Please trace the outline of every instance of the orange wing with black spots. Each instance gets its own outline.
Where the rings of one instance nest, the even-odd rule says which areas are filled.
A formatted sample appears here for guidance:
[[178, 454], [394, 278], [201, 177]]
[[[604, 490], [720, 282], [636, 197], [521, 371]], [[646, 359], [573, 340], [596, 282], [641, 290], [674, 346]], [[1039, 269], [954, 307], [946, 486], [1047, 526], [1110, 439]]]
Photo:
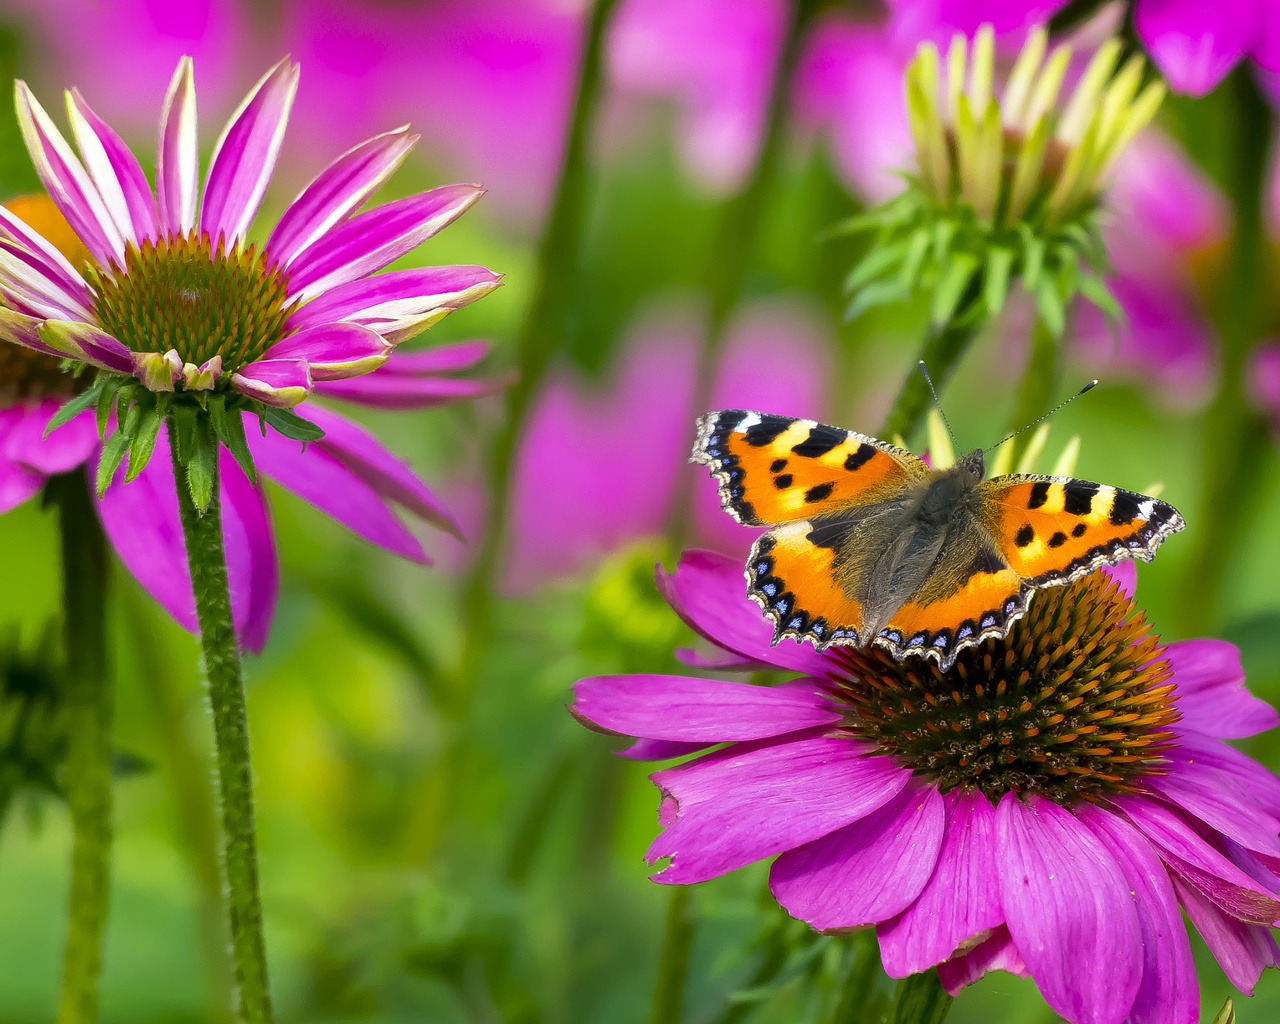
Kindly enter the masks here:
[[862, 607], [838, 583], [833, 563], [837, 552], [832, 548], [815, 544], [811, 538], [812, 526], [807, 520], [775, 526], [756, 541], [746, 568], [749, 596], [758, 603], [774, 625], [774, 643], [783, 638], [810, 639], [821, 649], [833, 642], [856, 642], [863, 625]]
[[1163, 539], [1186, 525], [1175, 508], [1157, 499], [1105, 485], [1067, 478], [1013, 474], [982, 482], [978, 488], [982, 501], [979, 507], [979, 520], [999, 546], [1011, 569], [1034, 588], [1071, 582], [1102, 565], [1133, 557], [1149, 562]]
[[852, 505], [871, 503], [928, 475], [928, 467], [912, 453], [871, 437], [807, 420], [729, 409], [701, 417], [691, 461], [708, 466], [718, 484], [722, 506], [744, 525], [757, 526], [806, 519]]

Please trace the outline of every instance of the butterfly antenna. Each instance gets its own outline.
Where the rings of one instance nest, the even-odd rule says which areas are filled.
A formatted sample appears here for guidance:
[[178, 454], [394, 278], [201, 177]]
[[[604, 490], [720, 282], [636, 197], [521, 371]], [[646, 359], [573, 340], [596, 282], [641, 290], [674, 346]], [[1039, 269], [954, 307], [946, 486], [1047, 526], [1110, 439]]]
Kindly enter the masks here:
[[924, 361], [920, 359], [919, 366], [933, 398], [936, 407], [954, 444], [958, 444], [956, 437], [944, 412], [932, 381]]
[[1061, 402], [1052, 409], [1041, 416], [1010, 434], [987, 451], [994, 451], [1023, 432], [1034, 427], [1054, 414], [1070, 402], [1086, 393], [1098, 385], [1099, 381], [1094, 378], [1081, 388], [1078, 392]]

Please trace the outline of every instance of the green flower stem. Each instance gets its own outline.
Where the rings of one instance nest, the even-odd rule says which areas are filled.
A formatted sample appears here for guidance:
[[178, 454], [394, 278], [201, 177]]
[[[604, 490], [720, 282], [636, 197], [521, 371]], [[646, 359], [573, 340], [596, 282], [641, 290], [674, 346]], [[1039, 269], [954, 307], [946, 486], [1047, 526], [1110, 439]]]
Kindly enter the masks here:
[[107, 544], [93, 507], [86, 478], [82, 470], [51, 479], [47, 495], [58, 506], [61, 537], [69, 729], [65, 784], [74, 830], [68, 926], [61, 995], [56, 1019], [59, 1024], [91, 1024], [96, 1021], [102, 942], [109, 901], [109, 866], [112, 835], [111, 769], [113, 696], [106, 647], [106, 592], [108, 576]]
[[532, 296], [516, 345], [518, 380], [508, 391], [506, 418], [490, 455], [488, 521], [467, 583], [464, 598], [466, 632], [460, 674], [459, 712], [467, 706], [482, 647], [491, 633], [492, 584], [505, 539], [505, 523], [515, 451], [533, 399], [566, 332], [578, 279], [589, 181], [587, 152], [598, 107], [604, 31], [617, 0], [595, 0], [587, 30], [573, 111], [557, 189], [537, 257]]
[[[1027, 361], [1019, 391], [1018, 403], [1015, 415], [1009, 427], [1010, 431], [1021, 430], [1046, 414], [1051, 409], [1057, 382], [1057, 345], [1051, 332], [1042, 319], [1037, 318], [1033, 326]], [[1007, 442], [1012, 448], [1012, 464], [1016, 465], [1033, 435], [1031, 431], [1025, 431]]]
[[[244, 1024], [268, 1024], [272, 1019], [260, 901], [247, 724], [239, 650], [233, 622], [223, 538], [216, 458], [213, 463], [212, 497], [202, 514], [196, 511], [190, 493], [187, 470], [178, 460], [177, 445], [172, 445], [174, 473], [192, 581], [214, 726], [224, 832], [224, 859], [239, 1015]], [[197, 421], [196, 429], [212, 430], [204, 417]], [[176, 425], [170, 418], [170, 436], [176, 436]]]
[[848, 946], [848, 972], [834, 1013], [830, 1024], [860, 1024], [871, 1016], [877, 980], [882, 976], [880, 956], [874, 930], [869, 928], [858, 931], [844, 940]]
[[693, 939], [694, 921], [690, 912], [688, 886], [673, 886], [668, 908], [667, 920], [652, 1008], [651, 1024], [677, 1024], [680, 1020], [690, 947]]
[[1259, 92], [1248, 67], [1237, 68], [1227, 84], [1233, 89], [1234, 109], [1226, 122], [1233, 127], [1232, 198], [1236, 205], [1236, 234], [1228, 268], [1223, 275], [1224, 286], [1214, 304], [1221, 335], [1221, 372], [1218, 393], [1203, 419], [1203, 500], [1198, 522], [1193, 522], [1194, 544], [1182, 593], [1191, 599], [1180, 602], [1180, 626], [1185, 634], [1200, 635], [1213, 631], [1221, 613], [1221, 601], [1227, 574], [1237, 569], [1236, 555], [1255, 516], [1265, 475], [1260, 471], [1271, 449], [1265, 421], [1244, 402], [1244, 369], [1250, 348], [1267, 332], [1266, 310], [1271, 294], [1264, 280], [1266, 257], [1261, 208], [1272, 119], [1270, 108]]
[[[723, 346], [727, 324], [742, 289], [769, 192], [776, 177], [777, 164], [788, 123], [788, 103], [806, 29], [819, 5], [815, 0], [792, 0], [787, 29], [772, 80], [764, 133], [759, 153], [744, 189], [724, 204], [705, 279], [710, 306], [708, 327], [699, 354], [694, 385], [693, 408], [696, 416], [709, 411], [714, 375]], [[680, 473], [673, 498], [670, 535], [673, 550], [680, 551], [688, 529], [694, 473]]]
[[908, 976], [899, 982], [887, 1024], [943, 1024], [954, 1000], [943, 988], [934, 969]]

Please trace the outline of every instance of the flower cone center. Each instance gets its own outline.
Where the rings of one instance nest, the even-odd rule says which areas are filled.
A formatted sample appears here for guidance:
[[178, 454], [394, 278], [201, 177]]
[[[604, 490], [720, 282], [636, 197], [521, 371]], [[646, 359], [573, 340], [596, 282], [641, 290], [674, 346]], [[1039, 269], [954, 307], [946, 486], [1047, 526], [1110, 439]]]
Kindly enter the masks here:
[[899, 662], [877, 648], [840, 650], [850, 677], [832, 686], [833, 695], [850, 706], [847, 730], [872, 740], [903, 765], [935, 781], [943, 790], [974, 785], [994, 800], [1007, 791], [1036, 793], [1064, 803], [1132, 790], [1142, 777], [1163, 772], [1163, 755], [1175, 742], [1170, 727], [1178, 719], [1170, 668], [1144, 616], [1105, 573], [1098, 572], [1067, 586], [1037, 591], [1026, 614], [1006, 636], [963, 651], [950, 671], [943, 673], [930, 661], [914, 656]]
[[232, 372], [261, 357], [284, 333], [284, 323], [294, 307], [286, 302], [287, 277], [251, 245], [226, 249], [221, 238], [215, 248], [207, 234], [193, 233], [127, 246], [123, 268], [113, 262], [108, 271], [91, 271], [90, 281], [96, 296], [95, 311], [102, 326], [133, 351], [162, 354], [175, 349], [184, 362], [199, 366], [216, 355], [221, 356], [223, 373]]

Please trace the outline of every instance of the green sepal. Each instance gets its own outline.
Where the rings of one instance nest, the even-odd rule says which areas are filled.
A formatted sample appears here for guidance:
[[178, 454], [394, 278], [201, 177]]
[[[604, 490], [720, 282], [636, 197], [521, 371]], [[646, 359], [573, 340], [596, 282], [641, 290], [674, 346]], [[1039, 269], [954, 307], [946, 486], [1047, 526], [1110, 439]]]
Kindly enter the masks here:
[[137, 404], [130, 410], [130, 420], [135, 420], [134, 413], [141, 410], [133, 427], [129, 432], [129, 466], [126, 477], [126, 482], [132, 482], [147, 465], [156, 446], [161, 420], [160, 415], [154, 406], [144, 406]]
[[978, 259], [966, 253], [958, 253], [953, 255], [944, 277], [935, 289], [931, 310], [931, 318], [935, 326], [940, 326], [948, 322], [957, 311], [957, 307], [964, 292], [978, 267]]
[[319, 440], [324, 437], [323, 429], [288, 409], [266, 406], [259, 415], [278, 432], [287, 438], [305, 443]]
[[234, 457], [251, 482], [256, 482], [256, 473], [253, 459], [248, 446], [241, 412], [236, 409], [227, 411], [224, 394], [212, 394], [208, 400], [208, 410], [215, 435]]
[[915, 230], [911, 235], [899, 276], [899, 282], [905, 290], [909, 291], [915, 287], [918, 279], [923, 261], [927, 253], [930, 240], [930, 235], [927, 229], [922, 227]]
[[852, 321], [871, 308], [904, 300], [910, 293], [895, 279], [876, 282], [861, 289], [856, 293], [846, 307], [844, 315], [846, 322]]
[[1117, 322], [1125, 321], [1125, 312], [1116, 298], [1100, 278], [1087, 274], [1081, 274], [1078, 283], [1078, 289], [1081, 294], [1099, 308], [1110, 319]]
[[1037, 307], [1041, 320], [1057, 340], [1061, 338], [1065, 328], [1065, 311], [1062, 297], [1050, 276], [1041, 276], [1035, 293]]
[[48, 437], [53, 430], [66, 423], [81, 412], [96, 405], [99, 390], [102, 386], [103, 378], [100, 377], [90, 389], [74, 397], [65, 403], [50, 420], [44, 433], [44, 437]]
[[956, 221], [949, 219], [944, 219], [935, 223], [933, 241], [933, 259], [936, 264], [941, 265], [945, 263], [953, 241], [959, 226]]
[[170, 417], [173, 427], [173, 435], [170, 439], [176, 453], [179, 464], [185, 466], [190, 462], [194, 455], [199, 412], [194, 406], [184, 402], [174, 404]]
[[884, 245], [874, 245], [867, 254], [845, 277], [843, 286], [845, 293], [851, 293], [868, 284], [898, 263], [908, 250], [907, 240]]
[[1031, 233], [1030, 229], [1023, 225], [1023, 237], [1024, 245], [1022, 278], [1024, 287], [1029, 293], [1034, 293], [1038, 287], [1043, 266], [1045, 251], [1045, 244], [1043, 240]]
[[121, 388], [121, 383], [118, 378], [108, 377], [103, 380], [96, 397], [96, 413], [99, 436], [104, 438], [113, 405]]
[[207, 423], [197, 423], [193, 435], [193, 447], [191, 458], [185, 464], [188, 486], [193, 503], [198, 512], [203, 513], [212, 498], [214, 484], [216, 477], [217, 441]]
[[129, 439], [122, 431], [117, 430], [104, 444], [98, 464], [96, 478], [96, 489], [98, 497], [101, 498], [110, 484], [129, 447]]
[[983, 282], [984, 302], [989, 316], [996, 316], [1003, 307], [1007, 293], [1010, 274], [1015, 254], [1011, 250], [1001, 247], [992, 247], [988, 253]]

